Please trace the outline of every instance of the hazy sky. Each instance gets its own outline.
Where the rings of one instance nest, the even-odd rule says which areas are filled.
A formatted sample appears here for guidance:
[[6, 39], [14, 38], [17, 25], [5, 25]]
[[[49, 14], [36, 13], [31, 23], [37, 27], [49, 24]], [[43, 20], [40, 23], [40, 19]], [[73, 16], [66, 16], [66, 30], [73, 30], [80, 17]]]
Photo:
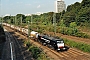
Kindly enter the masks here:
[[[18, 14], [16, 13], [30, 14], [40, 12], [48, 12], [55, 11], [55, 1], [57, 0], [0, 0], [0, 16], [3, 15], [9, 14], [14, 15]], [[67, 6], [76, 2], [81, 2], [81, 0], [64, 0], [66, 5]]]

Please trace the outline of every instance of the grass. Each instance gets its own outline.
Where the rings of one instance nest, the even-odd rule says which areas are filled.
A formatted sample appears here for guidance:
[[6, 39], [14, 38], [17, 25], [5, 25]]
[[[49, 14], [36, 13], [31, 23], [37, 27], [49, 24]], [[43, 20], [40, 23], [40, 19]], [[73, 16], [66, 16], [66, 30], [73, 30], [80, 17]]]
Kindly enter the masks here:
[[90, 53], [90, 45], [84, 43], [72, 41], [70, 40], [64, 39], [66, 45], [70, 45], [68, 46], [73, 47], [78, 49], [84, 52], [86, 52]]

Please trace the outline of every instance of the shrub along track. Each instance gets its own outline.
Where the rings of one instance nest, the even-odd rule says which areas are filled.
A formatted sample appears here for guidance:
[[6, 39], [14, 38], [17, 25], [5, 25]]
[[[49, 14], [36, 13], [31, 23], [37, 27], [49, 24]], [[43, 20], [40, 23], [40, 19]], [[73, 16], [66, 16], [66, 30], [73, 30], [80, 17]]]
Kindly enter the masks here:
[[[36, 46], [40, 47], [47, 55], [48, 56], [54, 59], [54, 60], [89, 60], [90, 59], [90, 54], [87, 53], [85, 53], [81, 51], [74, 48], [69, 48], [68, 51], [56, 52], [56, 51], [52, 50], [51, 49], [45, 46], [42, 46], [42, 45], [32, 40], [29, 41]], [[19, 36], [20, 38], [23, 38], [26, 39], [27, 37], [25, 37], [24, 35], [19, 34], [18, 32], [15, 32], [16, 34], [15, 35]], [[11, 29], [9, 29], [9, 27], [5, 27], [6, 29], [9, 29], [9, 31], [12, 31]], [[14, 32], [14, 31], [13, 32]]]
[[87, 27], [80, 27], [79, 29], [80, 31], [89, 35], [90, 35], [90, 27], [86, 28]]

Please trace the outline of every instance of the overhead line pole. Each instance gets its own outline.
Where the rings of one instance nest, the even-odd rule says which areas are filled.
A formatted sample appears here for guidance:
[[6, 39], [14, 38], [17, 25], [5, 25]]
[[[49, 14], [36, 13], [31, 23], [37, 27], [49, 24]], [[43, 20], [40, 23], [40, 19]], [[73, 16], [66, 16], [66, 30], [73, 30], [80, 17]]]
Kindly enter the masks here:
[[[33, 15], [31, 15], [31, 29], [32, 27], [32, 23]], [[30, 31], [31, 31], [31, 30], [30, 29]]]
[[28, 20], [28, 43], [30, 39], [30, 25]]
[[21, 19], [20, 28], [19, 26], [20, 30], [22, 26], [22, 13], [21, 15]]
[[1, 17], [1, 24], [2, 26], [3, 18], [3, 17]]
[[1, 0], [0, 1], [0, 22], [2, 25], [2, 21], [1, 10]]
[[56, 36], [56, 13], [54, 13], [53, 16], [53, 20], [54, 32], [54, 36]]

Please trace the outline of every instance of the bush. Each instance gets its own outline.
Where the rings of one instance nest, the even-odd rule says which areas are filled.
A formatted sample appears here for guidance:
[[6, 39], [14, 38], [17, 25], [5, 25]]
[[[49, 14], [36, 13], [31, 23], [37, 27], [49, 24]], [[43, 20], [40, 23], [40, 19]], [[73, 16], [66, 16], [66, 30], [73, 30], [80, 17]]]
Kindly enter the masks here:
[[90, 38], [90, 36], [86, 34], [79, 31], [79, 30], [67, 27], [63, 27], [60, 31], [60, 33], [64, 34], [65, 35], [69, 35], [78, 37], [85, 38]]
[[77, 37], [85, 38], [89, 38], [89, 35], [88, 35], [84, 33], [78, 32], [74, 35]]
[[28, 41], [23, 42], [25, 43], [27, 47], [31, 46], [30, 42]]
[[44, 60], [42, 59], [47, 60], [51, 60], [48, 58], [47, 57], [41, 50], [40, 48], [39, 50], [39, 48], [32, 45], [30, 45], [28, 49], [29, 49], [29, 50], [32, 54], [33, 58], [35, 58], [37, 60]]
[[42, 29], [40, 29], [36, 32], [42, 33]]
[[47, 58], [46, 53], [45, 55], [42, 51], [39, 55], [40, 56], [36, 59], [39, 60], [49, 60], [51, 59]]
[[36, 60], [37, 59], [40, 53], [41, 52], [39, 48], [32, 46], [30, 46], [29, 49], [30, 53], [31, 51], [33, 56]]

